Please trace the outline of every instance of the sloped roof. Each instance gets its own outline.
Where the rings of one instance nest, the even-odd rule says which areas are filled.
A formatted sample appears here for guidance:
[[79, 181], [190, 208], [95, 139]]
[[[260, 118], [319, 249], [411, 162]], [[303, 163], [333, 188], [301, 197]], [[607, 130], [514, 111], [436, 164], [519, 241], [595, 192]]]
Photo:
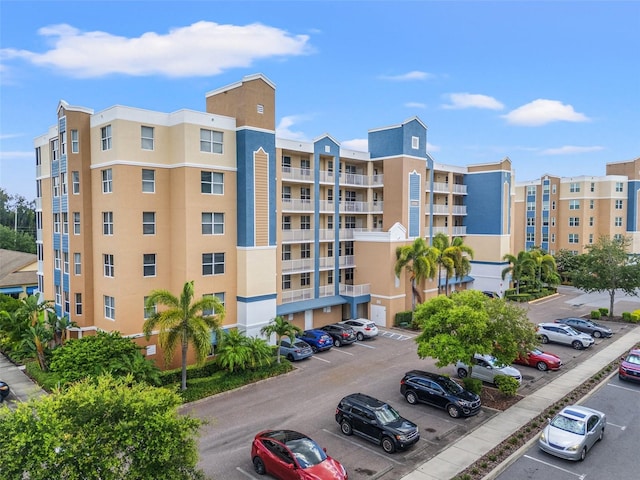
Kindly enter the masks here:
[[37, 255], [28, 253], [8, 250], [4, 249], [0, 249], [0, 287], [12, 286], [33, 285], [37, 284]]

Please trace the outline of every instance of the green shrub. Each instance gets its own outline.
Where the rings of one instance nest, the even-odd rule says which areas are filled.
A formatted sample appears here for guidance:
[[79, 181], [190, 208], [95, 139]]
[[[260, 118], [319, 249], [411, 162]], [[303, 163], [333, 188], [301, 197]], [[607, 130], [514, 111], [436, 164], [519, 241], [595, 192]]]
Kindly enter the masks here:
[[412, 324], [413, 312], [411, 311], [403, 311], [405, 312], [400, 312], [396, 313], [394, 321], [394, 326], [398, 327], [400, 326], [405, 327]]
[[601, 316], [608, 316], [608, 312], [609, 312], [608, 308], [606, 308], [602, 307], [598, 309], [601, 314]]
[[640, 321], [640, 310], [636, 310], [632, 312], [631, 315], [630, 321], [633, 323], [639, 323]]
[[631, 322], [631, 315], [633, 315], [629, 312], [623, 312], [622, 315], [622, 319], [627, 322]]
[[507, 396], [511, 397], [516, 395], [519, 386], [519, 382], [514, 378], [510, 376], [506, 375], [497, 375], [494, 380], [494, 381], [500, 392]]
[[590, 318], [595, 320], [600, 319], [601, 315], [601, 312], [598, 310], [593, 310], [592, 312], [591, 310]]
[[479, 394], [482, 390], [482, 381], [478, 379], [467, 377], [463, 379], [463, 384], [465, 389], [473, 393]]

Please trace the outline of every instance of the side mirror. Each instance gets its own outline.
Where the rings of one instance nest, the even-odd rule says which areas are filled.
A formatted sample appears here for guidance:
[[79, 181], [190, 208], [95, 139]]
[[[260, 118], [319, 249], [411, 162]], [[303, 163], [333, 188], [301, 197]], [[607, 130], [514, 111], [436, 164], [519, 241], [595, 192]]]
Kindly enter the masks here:
[[286, 464], [287, 468], [292, 470], [296, 469], [296, 467], [294, 463], [288, 463]]

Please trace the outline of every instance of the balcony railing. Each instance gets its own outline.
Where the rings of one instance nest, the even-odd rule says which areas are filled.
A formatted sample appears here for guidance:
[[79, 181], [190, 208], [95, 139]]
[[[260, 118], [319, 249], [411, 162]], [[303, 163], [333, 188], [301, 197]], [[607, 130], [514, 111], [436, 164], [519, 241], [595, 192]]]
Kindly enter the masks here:
[[455, 215], [466, 215], [467, 213], [467, 209], [466, 205], [455, 205], [451, 208], [453, 208], [452, 213]]
[[453, 193], [456, 194], [462, 194], [466, 195], [467, 193], [467, 185], [459, 184], [453, 184]]
[[456, 226], [452, 227], [452, 236], [462, 236], [466, 235], [466, 226]]
[[310, 242], [314, 240], [314, 231], [309, 229], [296, 229], [294, 230], [281, 230], [282, 234], [282, 242]]
[[281, 264], [282, 266], [282, 272], [286, 274], [297, 273], [304, 272], [313, 271], [314, 262], [313, 258], [306, 258], [302, 259], [288, 260], [283, 260]]
[[282, 180], [289, 180], [305, 182], [314, 182], [314, 175], [312, 169], [305, 169], [286, 167], [282, 166]]
[[342, 173], [340, 175], [340, 185], [359, 186], [369, 186], [370, 182], [368, 176], [360, 174]]
[[[365, 202], [361, 201], [341, 201], [339, 207], [339, 213], [383, 213], [384, 202], [382, 201]], [[335, 200], [320, 200], [320, 213], [333, 213], [335, 210]]]
[[283, 290], [281, 296], [281, 300], [283, 304], [312, 299], [313, 297], [313, 288], [304, 288], [306, 289], [292, 290]]
[[333, 268], [334, 266], [335, 258], [333, 257], [320, 257], [319, 260], [319, 269], [322, 270], [329, 270]]
[[335, 289], [334, 285], [323, 285], [319, 287], [319, 296], [322, 297], [333, 296], [335, 291]]
[[[347, 186], [376, 187], [383, 186], [384, 175], [380, 174], [372, 175], [371, 176], [358, 174], [345, 174], [343, 173], [339, 175], [339, 184]], [[319, 171], [319, 182], [326, 184], [335, 184], [335, 172], [331, 171]], [[295, 180], [295, 177], [290, 179]], [[285, 178], [283, 173], [283, 179]], [[302, 179], [306, 181], [306, 178]]]
[[353, 285], [341, 284], [340, 283], [339, 288], [340, 295], [348, 296], [352, 296], [352, 297], [370, 294], [370, 284]]
[[295, 211], [312, 212], [314, 209], [314, 205], [311, 200], [301, 199], [286, 199], [282, 198], [282, 211]]
[[425, 236], [431, 236], [431, 232], [434, 236], [439, 233], [443, 233], [447, 235], [449, 234], [449, 227], [432, 227], [432, 233], [428, 227], [425, 230]]
[[448, 183], [434, 182], [433, 186], [434, 190], [434, 192], [445, 193], [449, 193], [449, 185]]
[[355, 267], [355, 257], [352, 255], [346, 255], [344, 256], [340, 256], [339, 259], [339, 267], [342, 268], [350, 268]]

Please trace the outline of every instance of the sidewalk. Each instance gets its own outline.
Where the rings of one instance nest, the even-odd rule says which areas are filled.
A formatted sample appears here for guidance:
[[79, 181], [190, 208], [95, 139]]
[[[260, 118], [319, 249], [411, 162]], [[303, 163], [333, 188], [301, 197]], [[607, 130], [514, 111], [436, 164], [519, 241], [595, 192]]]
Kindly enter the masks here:
[[47, 394], [46, 392], [30, 379], [24, 372], [22, 367], [18, 367], [7, 359], [4, 355], [0, 354], [0, 379], [9, 384], [11, 392], [2, 405], [8, 405], [10, 408], [18, 402], [25, 402], [32, 398]]
[[[401, 480], [450, 480], [460, 473], [497, 445], [508, 438], [550, 406], [597, 373], [605, 366], [621, 357], [630, 349], [640, 342], [640, 327], [635, 327], [616, 340], [610, 339], [612, 343], [582, 363], [526, 397], [505, 411], [495, 416], [472, 432], [451, 445], [407, 475]], [[493, 471], [489, 476], [493, 478], [499, 472]]]

